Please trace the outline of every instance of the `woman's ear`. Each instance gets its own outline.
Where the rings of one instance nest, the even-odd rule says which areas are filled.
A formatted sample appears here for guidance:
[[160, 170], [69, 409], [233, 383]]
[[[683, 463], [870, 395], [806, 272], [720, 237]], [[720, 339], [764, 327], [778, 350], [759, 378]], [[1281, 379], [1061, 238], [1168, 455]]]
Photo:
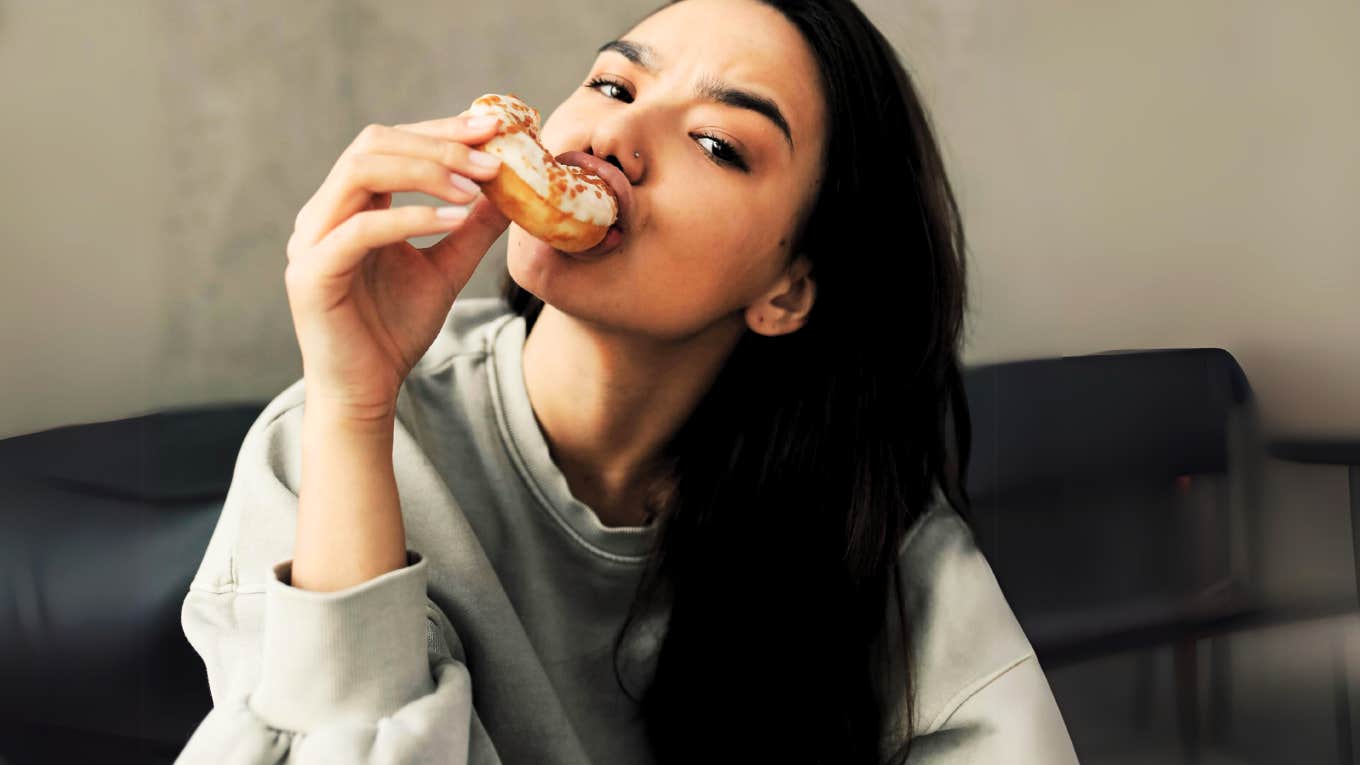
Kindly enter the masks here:
[[779, 278], [769, 291], [747, 309], [746, 316], [748, 327], [757, 333], [772, 336], [782, 335], [795, 331], [804, 325], [815, 301], [816, 284], [811, 275], [812, 263], [805, 255], [799, 255], [790, 266], [787, 272]]

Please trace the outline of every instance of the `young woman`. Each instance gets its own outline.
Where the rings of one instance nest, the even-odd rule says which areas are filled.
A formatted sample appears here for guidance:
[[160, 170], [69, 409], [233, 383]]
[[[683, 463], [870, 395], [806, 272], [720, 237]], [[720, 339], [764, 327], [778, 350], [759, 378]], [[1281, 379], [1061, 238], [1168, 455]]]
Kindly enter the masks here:
[[[184, 631], [206, 663], [215, 706], [184, 749], [180, 762], [689, 763], [1076, 762], [1071, 743], [1041, 668], [965, 524], [969, 425], [958, 356], [965, 304], [964, 237], [954, 199], [920, 99], [890, 46], [850, 0], [686, 0], [663, 6], [601, 49], [588, 75], [542, 126], [549, 152], [583, 151], [614, 164], [630, 181], [634, 202], [621, 245], [601, 258], [568, 256], [527, 235], [475, 192], [498, 171], [471, 151], [495, 131], [464, 116], [363, 130], [297, 217], [285, 279], [305, 376], [269, 404], [244, 441], [223, 513], [183, 608]], [[455, 299], [486, 250], [509, 227], [508, 265], [503, 298]], [[422, 206], [390, 208], [391, 194], [404, 189], [471, 206], [464, 219]], [[450, 235], [422, 251], [405, 239], [445, 231]]]

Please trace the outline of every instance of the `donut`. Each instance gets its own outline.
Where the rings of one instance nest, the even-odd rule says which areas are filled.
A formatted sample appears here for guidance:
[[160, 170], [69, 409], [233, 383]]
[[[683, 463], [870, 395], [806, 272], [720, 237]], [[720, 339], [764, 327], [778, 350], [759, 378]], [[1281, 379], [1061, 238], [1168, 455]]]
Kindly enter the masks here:
[[497, 177], [480, 183], [483, 193], [503, 214], [533, 236], [564, 252], [582, 252], [601, 242], [619, 216], [620, 204], [616, 193], [602, 178], [577, 166], [560, 164], [539, 141], [540, 113], [513, 94], [486, 94], [474, 100], [465, 114], [494, 116], [500, 119], [497, 135], [474, 147], [497, 156], [502, 160]]

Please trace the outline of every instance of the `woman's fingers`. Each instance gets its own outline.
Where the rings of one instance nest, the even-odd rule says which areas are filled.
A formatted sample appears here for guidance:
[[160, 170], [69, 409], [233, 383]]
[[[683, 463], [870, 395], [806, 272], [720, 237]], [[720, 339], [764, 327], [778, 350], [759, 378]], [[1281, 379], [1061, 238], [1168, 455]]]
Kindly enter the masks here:
[[467, 207], [439, 208], [427, 206], [412, 205], [388, 209], [363, 211], [350, 216], [313, 246], [304, 248], [305, 254], [290, 260], [287, 271], [292, 278], [308, 284], [319, 285], [330, 279], [349, 278], [370, 251], [412, 237], [448, 232], [462, 225], [467, 216]]
[[[327, 232], [354, 213], [375, 207], [371, 203], [373, 196], [397, 191], [416, 190], [460, 204], [470, 202], [479, 193], [475, 182], [494, 178], [499, 169], [499, 160], [484, 164], [474, 161], [481, 153], [455, 138], [444, 139], [432, 134], [379, 125], [369, 125], [341, 155], [319, 189], [300, 211], [295, 221], [295, 228], [303, 240], [311, 242], [319, 241]], [[442, 121], [441, 134], [479, 143], [495, 135], [495, 123], [476, 129], [469, 126], [469, 120], [461, 117]]]
[[479, 117], [466, 111], [456, 116], [441, 118], [414, 123], [393, 125], [396, 129], [445, 140], [450, 140], [475, 145], [487, 140], [497, 132], [487, 125], [493, 126], [499, 122], [498, 118], [490, 117], [491, 122], [487, 122], [485, 116]]
[[315, 206], [309, 215], [300, 219], [297, 226], [300, 237], [306, 242], [317, 242], [345, 220], [357, 213], [383, 206], [375, 203], [375, 196], [401, 191], [420, 191], [455, 204], [467, 204], [479, 194], [474, 183], [468, 183], [466, 189], [458, 184], [469, 181], [458, 173], [452, 173], [445, 165], [430, 160], [379, 154], [356, 154], [342, 158], [309, 204]]
[[485, 142], [495, 135], [499, 120], [494, 118], [489, 122], [474, 122], [472, 117], [457, 117], [407, 125], [388, 126], [375, 124], [367, 126], [346, 149], [345, 154], [355, 153], [399, 154], [430, 159], [453, 165], [466, 165], [471, 147]]
[[[450, 283], [463, 284], [468, 281], [485, 253], [506, 230], [510, 221], [486, 196], [480, 196], [469, 205], [469, 217], [459, 228], [456, 235], [446, 236], [421, 251], [443, 272]], [[400, 129], [442, 140], [463, 135], [468, 112], [458, 116], [395, 126]], [[487, 141], [496, 131], [488, 131]]]

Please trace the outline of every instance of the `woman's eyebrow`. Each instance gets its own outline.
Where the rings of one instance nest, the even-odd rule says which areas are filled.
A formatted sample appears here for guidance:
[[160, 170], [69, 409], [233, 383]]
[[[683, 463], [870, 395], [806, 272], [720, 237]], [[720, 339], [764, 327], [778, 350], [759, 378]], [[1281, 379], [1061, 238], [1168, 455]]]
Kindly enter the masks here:
[[[704, 76], [696, 86], [695, 96], [701, 99], [751, 111], [765, 116], [782, 132], [792, 154], [794, 147], [788, 123], [775, 101], [736, 87], [711, 76]], [[597, 54], [607, 51], [617, 52], [652, 75], [657, 74], [661, 69], [655, 50], [646, 44], [625, 40], [610, 40], [597, 49]]]

